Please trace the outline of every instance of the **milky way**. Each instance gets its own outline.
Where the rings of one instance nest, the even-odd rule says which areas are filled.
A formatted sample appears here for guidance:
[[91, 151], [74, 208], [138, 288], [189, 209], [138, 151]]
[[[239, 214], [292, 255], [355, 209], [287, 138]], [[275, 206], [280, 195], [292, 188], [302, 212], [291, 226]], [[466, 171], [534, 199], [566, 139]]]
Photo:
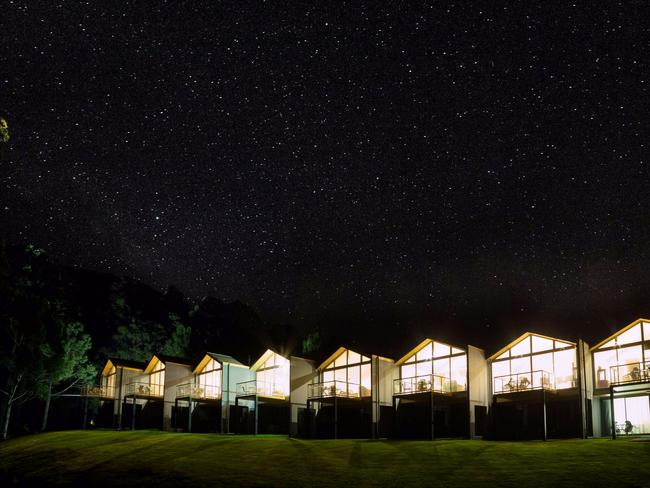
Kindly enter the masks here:
[[172, 283], [193, 299], [206, 295], [249, 302], [270, 320], [369, 329], [379, 325], [452, 337], [490, 336], [496, 330], [512, 337], [532, 328], [574, 338], [579, 333], [599, 337], [649, 312], [650, 217], [647, 203], [649, 124], [648, 73], [650, 12], [645, 2], [528, 3], [428, 2], [427, 7], [410, 2], [203, 2], [13, 2], [2, 6], [2, 49], [0, 53], [0, 114], [10, 122], [11, 135], [0, 173], [0, 227], [5, 238], [15, 244], [34, 242], [65, 263], [141, 279], [161, 289]]

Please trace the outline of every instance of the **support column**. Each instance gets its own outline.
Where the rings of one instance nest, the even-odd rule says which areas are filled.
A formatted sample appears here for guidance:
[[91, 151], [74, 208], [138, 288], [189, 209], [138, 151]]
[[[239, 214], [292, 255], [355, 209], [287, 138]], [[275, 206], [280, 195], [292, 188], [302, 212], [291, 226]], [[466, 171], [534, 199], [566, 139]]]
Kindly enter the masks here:
[[194, 402], [192, 400], [191, 395], [189, 398], [188, 417], [188, 432], [192, 432], [192, 422], [193, 406]]
[[82, 429], [86, 429], [87, 423], [88, 402], [88, 398], [85, 398], [84, 405], [84, 412]]
[[259, 406], [259, 401], [257, 393], [254, 398], [254, 434], [257, 435], [258, 433], [259, 414], [258, 410]]
[[[239, 418], [238, 426], [239, 425], [241, 425], [241, 419], [242, 417], [238, 407], [239, 405], [238, 403], [239, 397], [235, 397], [235, 405], [236, 409], [235, 410]], [[240, 429], [241, 428], [237, 427], [237, 432], [234, 433], [238, 434], [241, 434]], [[230, 427], [228, 424], [228, 432], [230, 432]]]
[[435, 416], [434, 409], [433, 392], [431, 392], [430, 395], [430, 440], [434, 440], [435, 438]]
[[132, 419], [131, 426], [131, 430], [133, 431], [135, 430], [135, 426], [136, 420], [135, 421], [136, 413], [136, 398], [137, 397], [133, 396]]
[[546, 393], [545, 389], [542, 388], [542, 411], [543, 433], [542, 440], [545, 441], [547, 440], [547, 421], [546, 400]]
[[616, 426], [615, 422], [614, 401], [614, 387], [610, 385], [610, 413], [611, 425], [612, 439], [616, 441]]
[[392, 424], [392, 428], [391, 437], [395, 439], [398, 435], [397, 429], [399, 424], [398, 422], [397, 415], [397, 404], [398, 400], [397, 397], [393, 396], [392, 399], [392, 404], [393, 408], [392, 413], [393, 416], [391, 424]]
[[334, 439], [338, 439], [338, 402], [336, 394], [334, 397]]
[[176, 398], [174, 402], [174, 423], [173, 427], [175, 432], [179, 431], [178, 430], [178, 425], [177, 427], [178, 419], [178, 398]]
[[312, 438], [311, 423], [312, 421], [311, 416], [312, 418], [311, 411], [311, 400], [307, 399], [305, 416], [303, 421], [307, 424], [303, 427], [305, 427], [305, 431], [307, 436], [307, 438]]

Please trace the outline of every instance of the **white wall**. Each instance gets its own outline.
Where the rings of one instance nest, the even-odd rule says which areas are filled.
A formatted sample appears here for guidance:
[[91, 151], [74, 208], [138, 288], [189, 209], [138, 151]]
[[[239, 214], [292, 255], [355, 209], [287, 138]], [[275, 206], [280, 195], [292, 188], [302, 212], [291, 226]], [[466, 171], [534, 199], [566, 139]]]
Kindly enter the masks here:
[[298, 432], [298, 412], [300, 408], [306, 408], [308, 392], [308, 385], [314, 381], [316, 376], [315, 366], [313, 361], [293, 356], [290, 356], [290, 405], [291, 413], [289, 431], [290, 435], [296, 435]]
[[172, 426], [172, 409], [175, 403], [176, 395], [176, 387], [182, 384], [192, 382], [193, 378], [192, 370], [190, 366], [167, 362], [165, 365], [164, 403], [163, 410], [163, 421], [162, 426], [163, 430], [171, 430]]
[[235, 405], [236, 395], [236, 388], [238, 383], [255, 380], [256, 374], [246, 366], [225, 362], [222, 365], [222, 378], [221, 425], [223, 432], [230, 432], [230, 406]]
[[468, 344], [467, 350], [468, 372], [469, 412], [470, 424], [470, 438], [475, 437], [475, 405], [489, 407], [490, 390], [489, 386], [490, 378], [488, 364], [483, 350]]
[[373, 433], [377, 433], [380, 420], [380, 406], [388, 406], [392, 407], [393, 380], [397, 378], [399, 374], [399, 369], [393, 361], [379, 356], [373, 355], [371, 358], [371, 370], [372, 390], [371, 394], [372, 402], [372, 415]]

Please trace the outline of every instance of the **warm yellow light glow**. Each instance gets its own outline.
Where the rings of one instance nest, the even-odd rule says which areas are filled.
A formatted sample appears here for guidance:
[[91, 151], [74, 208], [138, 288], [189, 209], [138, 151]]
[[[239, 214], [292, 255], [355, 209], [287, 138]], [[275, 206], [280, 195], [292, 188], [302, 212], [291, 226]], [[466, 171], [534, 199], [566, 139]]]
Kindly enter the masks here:
[[526, 333], [508, 346], [506, 350], [502, 350], [492, 357], [492, 380], [494, 393], [506, 393], [514, 391], [547, 388], [563, 389], [576, 387], [577, 370], [576, 365], [576, 350], [574, 344], [564, 341], [556, 340], [535, 334]]
[[271, 352], [256, 372], [256, 387], [258, 395], [279, 398], [288, 398], [290, 394], [290, 361], [277, 353], [270, 351]]
[[335, 356], [326, 366], [321, 375], [321, 383], [317, 388], [324, 391], [316, 394], [320, 396], [343, 396], [356, 398], [370, 396], [371, 392], [371, 362], [370, 358], [344, 348], [340, 348], [337, 352], [339, 356]]
[[427, 340], [422, 343], [405, 357], [400, 360], [400, 380], [395, 382], [394, 393], [413, 393], [425, 391], [452, 392], [465, 390], [467, 383], [467, 357], [465, 351], [433, 340]]
[[607, 388], [612, 384], [629, 383], [633, 382], [650, 381], [650, 323], [639, 320], [631, 324], [593, 348], [595, 388]]

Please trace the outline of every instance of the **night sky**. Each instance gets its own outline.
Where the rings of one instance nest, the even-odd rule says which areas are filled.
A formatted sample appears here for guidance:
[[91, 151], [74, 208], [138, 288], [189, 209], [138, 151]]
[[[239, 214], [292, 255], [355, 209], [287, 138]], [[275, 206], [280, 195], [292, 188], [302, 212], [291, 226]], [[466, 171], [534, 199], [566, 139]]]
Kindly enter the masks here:
[[140, 279], [163, 291], [172, 283], [193, 300], [208, 295], [250, 303], [269, 321], [287, 321], [306, 328], [330, 327], [350, 334], [373, 331], [384, 343], [397, 337], [418, 340], [425, 335], [495, 347], [530, 329], [573, 340], [581, 334], [594, 343], [637, 317], [650, 315], [649, 94], [650, 10], [644, 2], [399, 2], [64, 2], [5, 2], [1, 13], [0, 112], [10, 123], [11, 137], [0, 172], [0, 234], [12, 244], [37, 243], [60, 262]]

